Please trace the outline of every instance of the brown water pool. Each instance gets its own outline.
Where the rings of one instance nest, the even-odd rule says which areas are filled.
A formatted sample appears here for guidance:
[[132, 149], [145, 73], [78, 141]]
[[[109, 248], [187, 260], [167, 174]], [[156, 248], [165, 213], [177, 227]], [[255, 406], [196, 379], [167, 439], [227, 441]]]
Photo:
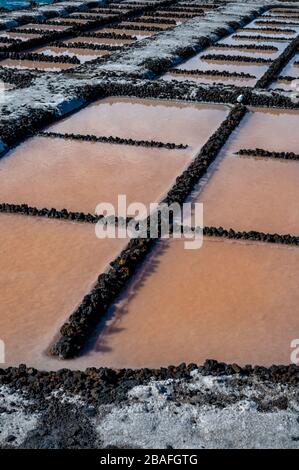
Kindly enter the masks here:
[[209, 137], [219, 126], [226, 116], [228, 111], [225, 106], [187, 103], [182, 102], [118, 97], [111, 97], [99, 101], [87, 107], [78, 113], [57, 123], [49, 128], [50, 131], [65, 133], [92, 134], [104, 136], [116, 136], [124, 138], [129, 138], [188, 144], [192, 147], [191, 151], [197, 150], [207, 141]]
[[199, 188], [200, 192], [196, 199], [204, 204], [204, 225], [221, 226], [238, 230], [254, 230], [273, 233], [290, 234], [299, 235], [299, 216], [296, 201], [299, 197], [298, 179], [299, 175], [299, 165], [297, 161], [239, 156], [234, 153], [241, 149], [251, 149], [256, 147], [271, 151], [291, 151], [295, 152], [298, 147], [298, 133], [294, 132], [298, 124], [298, 113], [277, 111], [277, 114], [265, 111], [258, 111], [248, 114], [226, 145], [208, 174], [207, 182]]
[[107, 202], [117, 205], [117, 196], [124, 193], [127, 197], [128, 203], [139, 202], [146, 204], [153, 202], [158, 202], [193, 157], [192, 153], [181, 150], [174, 150], [83, 142], [37, 137], [24, 142], [0, 161], [0, 200], [5, 202], [18, 203], [25, 203], [39, 207], [54, 207], [58, 209], [66, 208], [70, 210], [94, 213], [98, 203]]
[[6, 366], [22, 363], [39, 363], [43, 365], [41, 360], [57, 333], [60, 327], [81, 301], [84, 295], [90, 291], [98, 276], [123, 247], [125, 240], [97, 240], [93, 225], [31, 218], [22, 216], [0, 214], [0, 221], [2, 240], [0, 252], [1, 266], [5, 267], [0, 279], [1, 306], [0, 311], [0, 338], [5, 341]]
[[296, 308], [299, 301], [298, 281], [299, 267], [299, 249], [286, 247], [260, 244], [205, 239], [202, 249], [189, 251], [184, 249], [182, 241], [164, 241], [111, 310], [99, 327], [97, 335], [84, 356], [76, 360], [59, 362], [36, 356], [34, 365], [51, 369], [66, 367], [84, 369], [91, 366], [128, 367], [158, 367], [185, 362], [202, 364], [208, 357], [231, 363], [270, 365], [274, 363], [290, 363], [290, 342], [298, 337], [299, 321]]

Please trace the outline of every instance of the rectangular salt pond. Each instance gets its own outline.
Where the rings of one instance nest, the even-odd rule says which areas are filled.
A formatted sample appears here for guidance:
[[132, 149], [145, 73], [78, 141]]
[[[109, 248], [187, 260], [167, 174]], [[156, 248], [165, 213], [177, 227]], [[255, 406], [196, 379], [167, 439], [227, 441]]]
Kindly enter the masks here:
[[[250, 47], [250, 45], [259, 46], [262, 48], [264, 46], [274, 46], [278, 51], [266, 51], [261, 49], [260, 53], [264, 54], [264, 58], [276, 59], [283, 51], [288, 45], [288, 41], [274, 41], [265, 39], [261, 41], [256, 41], [256, 39], [249, 41], [245, 39], [238, 39], [233, 35], [218, 42], [219, 45], [229, 45], [240, 46], [240, 49], [233, 49], [237, 52], [238, 50], [240, 55], [241, 54], [246, 51], [247, 52], [249, 51], [254, 54], [259, 53], [259, 50], [253, 49], [243, 49], [242, 46]], [[233, 50], [226, 49], [226, 53], [231, 53]], [[221, 49], [217, 49], [220, 51]]]
[[58, 221], [14, 215], [0, 215], [1, 236], [0, 263], [4, 268], [1, 275], [0, 288], [1, 305], [0, 310], [0, 326], [1, 338], [5, 343], [6, 366], [34, 362], [44, 355], [62, 325], [93, 286], [100, 272], [105, 270], [110, 261], [120, 252], [127, 240], [100, 240], [96, 238], [93, 225]]
[[183, 81], [189, 81], [194, 82], [199, 84], [216, 85], [224, 84], [224, 85], [247, 86], [253, 86], [256, 82], [255, 78], [251, 79], [245, 78], [227, 77], [207, 75], [189, 75], [187, 74], [179, 75], [172, 73], [171, 70], [166, 74], [159, 80], [172, 81], [170, 80]]
[[94, 213], [97, 204], [104, 202], [113, 203], [117, 208], [117, 196], [124, 193], [127, 197], [128, 203], [139, 202], [146, 204], [153, 202], [158, 202], [192, 158], [192, 154], [183, 150], [174, 150], [94, 143], [36, 137], [25, 142], [12, 151], [0, 161], [0, 200], [12, 203], [26, 203], [33, 206], [42, 207], [54, 207], [58, 209], [66, 208], [70, 210]]
[[[292, 38], [284, 38], [288, 35], [280, 36], [275, 36], [273, 35], [269, 36], [269, 42], [267, 39], [263, 39], [267, 37], [266, 35], [260, 34], [257, 35], [252, 33], [247, 35], [241, 32], [232, 36], [232, 40], [236, 41], [236, 43], [244, 42], [248, 42], [252, 43], [253, 42], [258, 44], [267, 43], [273, 44], [276, 46], [280, 45], [278, 44], [284, 44], [286, 48]], [[257, 37], [262, 35], [262, 38]], [[240, 36], [242, 37], [237, 37]]]
[[295, 88], [293, 83], [293, 85], [292, 86], [292, 82], [286, 80], [280, 79], [278, 80], [273, 82], [269, 88], [271, 90], [275, 90], [275, 91], [279, 90], [286, 91], [292, 91], [294, 92], [298, 86], [299, 83], [295, 83]]
[[[276, 27], [280, 29], [292, 29], [296, 31], [293, 33], [287, 33], [294, 37], [299, 26], [299, 21], [297, 20], [280, 20], [278, 25], [276, 20], [274, 19], [272, 22], [263, 18], [262, 19], [261, 18], [262, 22], [260, 20], [256, 20], [255, 26], [259, 28]], [[276, 32], [276, 34], [280, 34], [282, 33]]]
[[98, 327], [98, 332], [85, 355], [75, 360], [61, 362], [37, 356], [33, 365], [49, 369], [68, 367], [73, 369], [105, 366], [117, 368], [162, 367], [183, 362], [201, 364], [208, 358], [244, 365], [249, 363], [269, 366], [273, 363], [290, 363], [290, 342], [298, 336], [299, 324], [297, 309], [299, 298], [298, 282], [299, 270], [299, 249], [294, 247], [277, 246], [241, 242], [206, 239], [200, 250], [185, 250], [182, 241], [164, 241], [147, 262]]
[[70, 26], [75, 25], [84, 25], [90, 22], [92, 20], [77, 19], [69, 17], [65, 18], [65, 17], [61, 18], [54, 18], [50, 20], [52, 24], [56, 25], [55, 26], [60, 24], [61, 22], [70, 24]]
[[112, 17], [117, 16], [121, 13], [119, 12], [113, 12], [115, 13], [107, 12], [94, 12], [96, 11], [91, 12], [87, 12], [81, 11], [83, 12], [75, 12], [70, 14], [69, 17], [70, 18], [74, 18], [79, 19], [79, 17], [83, 19], [86, 19], [83, 17], [87, 17], [91, 19], [89, 20], [96, 20], [100, 18], [101, 17], [108, 17], [106, 16]]
[[[253, 48], [249, 49], [240, 47], [238, 48], [232, 48], [230, 49], [225, 47], [225, 45], [230, 45], [233, 43], [225, 42], [219, 42], [218, 44], [223, 47], [217, 47], [209, 49], [208, 54], [217, 54], [235, 56], [249, 57], [256, 58], [260, 58], [270, 60], [274, 60], [280, 54], [279, 50], [275, 51], [269, 50], [261, 50], [263, 49], [258, 50]], [[241, 44], [240, 42], [236, 43], [235, 41], [234, 46], [241, 46], [245, 43]], [[287, 45], [281, 47], [281, 51]], [[264, 44], [267, 45], [269, 44]]]
[[61, 63], [41, 61], [41, 62], [36, 61], [24, 60], [7, 59], [1, 62], [1, 66], [12, 68], [23, 69], [36, 69], [48, 71], [56, 71], [70, 69], [79, 65], [77, 64]]
[[115, 136], [140, 140], [151, 140], [190, 145], [193, 154], [205, 143], [213, 132], [217, 129], [228, 113], [228, 109], [221, 105], [194, 104], [185, 102], [118, 97], [109, 97], [90, 105], [79, 112], [49, 127], [49, 131], [64, 133], [87, 134], [93, 134], [99, 136]]
[[[239, 50], [235, 49], [228, 49], [217, 47], [212, 47], [205, 51], [205, 54], [221, 55], [232, 56], [238, 56], [256, 58], [260, 58], [265, 59], [270, 61], [274, 59], [275, 57], [273, 53], [269, 53], [269, 51], [264, 51], [260, 50], [260, 51], [254, 49], [247, 51], [249, 50], [243, 49]], [[232, 61], [227, 61], [227, 67], [230, 67]], [[214, 59], [213, 61], [209, 60], [207, 61], [210, 62], [214, 62]], [[206, 61], [206, 59], [202, 60]], [[235, 63], [234, 61], [233, 64]]]
[[296, 54], [283, 69], [280, 74], [281, 77], [286, 76], [294, 77], [294, 81], [284, 80], [283, 78], [279, 79], [270, 86], [271, 89], [282, 89], [288, 91], [299, 91], [299, 69], [298, 65], [293, 64], [299, 61], [299, 54]]
[[129, 30], [131, 26], [132, 27], [136, 27], [135, 26], [146, 29], [149, 28], [154, 28], [159, 27], [157, 28], [167, 29], [175, 27], [176, 25], [167, 24], [161, 23], [148, 23], [134, 22], [133, 20], [129, 22], [122, 22], [121, 24], [128, 27]]
[[[109, 9], [113, 10], [113, 13], [125, 13], [129, 11], [131, 11], [127, 8], [123, 8], [116, 4], [117, 5], [113, 5], [113, 9], [111, 5], [109, 5]], [[98, 13], [96, 14], [103, 13], [107, 13], [107, 8], [103, 7], [96, 7], [91, 10], [91, 13]]]
[[259, 148], [271, 151], [282, 152], [297, 152], [299, 147], [298, 126], [298, 113], [285, 111], [262, 111], [256, 110], [247, 114], [239, 127], [233, 134], [210, 171], [206, 183], [200, 187], [201, 191], [195, 200], [204, 204], [204, 225], [209, 226], [215, 226], [249, 231], [253, 230], [274, 233], [299, 235], [299, 214], [297, 204], [299, 197], [299, 161], [294, 161], [269, 158], [247, 157], [234, 154], [241, 149], [250, 149]]
[[0, 37], [3, 37], [15, 39], [19, 39], [23, 41], [26, 41], [32, 39], [40, 38], [42, 35], [42, 33], [34, 33], [36, 34], [26, 33], [10, 32], [6, 32], [2, 34], [0, 34]]
[[46, 55], [61, 57], [65, 56], [72, 57], [77, 57], [82, 63], [93, 60], [99, 57], [109, 54], [109, 51], [105, 51], [80, 48], [73, 48], [48, 46], [34, 50], [35, 53], [42, 53]]

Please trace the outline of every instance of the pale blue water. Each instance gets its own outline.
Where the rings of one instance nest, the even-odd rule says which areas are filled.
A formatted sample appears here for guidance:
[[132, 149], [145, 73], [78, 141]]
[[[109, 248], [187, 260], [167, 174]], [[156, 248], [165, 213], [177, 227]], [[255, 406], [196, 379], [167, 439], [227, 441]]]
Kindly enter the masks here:
[[[27, 7], [31, 4], [30, 0], [0, 0], [0, 7], [10, 9], [18, 9], [22, 8]], [[53, 0], [35, 0], [35, 3], [38, 4], [47, 4], [52, 3]]]

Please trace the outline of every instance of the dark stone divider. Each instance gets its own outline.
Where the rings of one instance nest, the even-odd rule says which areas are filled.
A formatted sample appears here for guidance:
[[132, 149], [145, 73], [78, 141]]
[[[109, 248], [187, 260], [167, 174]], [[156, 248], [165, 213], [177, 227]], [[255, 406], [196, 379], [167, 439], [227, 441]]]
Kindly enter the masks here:
[[298, 77], [288, 76], [280, 75], [276, 78], [279, 80], [283, 80], [289, 82], [291, 82], [295, 80], [299, 80], [299, 74]]
[[277, 41], [275, 42], [286, 41], [290, 41], [291, 39], [290, 37], [284, 36], [275, 36], [277, 37], [258, 35], [247, 35], [239, 34], [235, 34], [231, 37], [234, 39], [251, 40], [262, 40], [268, 42]]
[[[66, 209], [58, 210], [54, 208], [39, 208], [30, 206], [26, 204], [22, 204], [0, 203], [0, 214], [23, 215], [23, 216], [36, 217], [81, 223], [95, 224], [101, 220], [105, 224], [115, 224], [125, 226], [133, 219], [131, 218], [124, 219], [116, 217], [106, 217], [102, 215], [96, 215], [88, 213], [70, 211]], [[243, 240], [277, 244], [299, 246], [299, 236], [288, 234], [277, 234], [254, 231], [237, 231], [231, 228], [227, 229], [221, 227], [205, 226], [202, 231], [204, 236], [238, 240]], [[176, 225], [176, 230], [180, 230], [183, 234], [190, 228]]]
[[248, 30], [246, 31], [255, 32], [261, 32], [266, 31], [276, 33], [296, 33], [296, 30], [284, 28], [269, 27], [265, 27], [259, 28], [250, 27], [246, 29]]
[[121, 225], [127, 224], [132, 219], [130, 218], [124, 219], [116, 217], [106, 217], [102, 215], [98, 215], [87, 213], [70, 211], [66, 209], [58, 210], [54, 208], [39, 208], [30, 206], [27, 204], [22, 204], [0, 203], [0, 213], [5, 214], [11, 214], [28, 216], [35, 217], [41, 217], [50, 219], [65, 220], [75, 222], [95, 224], [101, 221], [108, 224], [109, 223]]
[[[254, 93], [250, 87], [222, 86], [207, 86], [198, 84], [188, 81], [179, 81], [173, 80], [169, 81], [155, 80], [136, 80], [132, 78], [131, 82], [124, 83], [115, 81], [107, 83], [105, 86], [107, 96], [133, 96], [139, 98], [147, 98], [188, 101], [202, 103], [200, 102], [231, 104], [236, 104], [238, 96], [243, 95], [246, 105], [295, 109], [299, 109], [299, 105], [295, 103], [289, 98], [273, 91], [268, 94], [260, 94]], [[85, 99], [93, 101], [99, 97], [99, 91], [90, 87], [84, 93]], [[113, 75], [109, 74], [112, 80]]]
[[70, 56], [62, 55], [58, 56], [54, 55], [55, 56], [48, 55], [41, 53], [21, 53], [9, 52], [5, 53], [1, 52], [0, 55], [0, 60], [6, 59], [19, 60], [25, 60], [37, 62], [47, 62], [58, 63], [81, 64], [80, 60], [74, 56]]
[[43, 217], [53, 219], [66, 220], [91, 223], [95, 224], [104, 217], [90, 214], [85, 214], [81, 212], [73, 212], [66, 209], [58, 210], [54, 208], [49, 209], [47, 208], [40, 208], [28, 206], [27, 204], [20, 204], [0, 203], [0, 213], [11, 214], [17, 214], [36, 217]]
[[247, 78], [251, 78], [255, 79], [256, 77], [255, 76], [248, 73], [240, 72], [241, 73], [235, 72], [231, 72], [215, 70], [205, 70], [205, 71], [197, 69], [190, 70], [184, 69], [172, 69], [168, 72], [171, 74], [180, 75], [188, 75], [193, 76], [191, 75], [200, 76], [211, 76], [224, 77]]
[[156, 18], [176, 18], [177, 20], [184, 19], [191, 19], [198, 16], [202, 16], [204, 13], [203, 9], [202, 12], [185, 13], [173, 12], [171, 10], [169, 11], [164, 13], [162, 12], [156, 12], [151, 14], [151, 17]]
[[253, 43], [255, 44], [242, 44], [238, 45], [234, 44], [223, 44], [217, 43], [212, 47], [222, 49], [231, 49], [233, 50], [238, 49], [236, 50], [242, 49], [247, 50], [274, 51], [274, 52], [278, 51], [278, 48], [274, 46], [270, 45], [260, 45]]
[[240, 155], [259, 157], [274, 158], [278, 159], [293, 160], [299, 160], [299, 154], [296, 154], [292, 152], [278, 152], [270, 151], [263, 149], [255, 148], [257, 149], [241, 149], [235, 154]]
[[150, 18], [146, 18], [140, 17], [133, 19], [134, 23], [147, 23], [152, 24], [150, 23], [164, 24], [162, 23], [167, 24], [171, 26], [176, 26], [176, 22], [177, 21], [168, 19]]
[[224, 239], [242, 240], [260, 242], [275, 244], [279, 244], [297, 246], [299, 245], [299, 236], [288, 234], [277, 234], [254, 231], [237, 231], [231, 228], [227, 230], [222, 227], [204, 227], [203, 231], [203, 235], [211, 237], [226, 238]]
[[178, 144], [166, 142], [139, 140], [128, 138], [122, 138], [115, 136], [100, 136], [80, 134], [48, 132], [44, 132], [40, 132], [38, 135], [46, 137], [58, 138], [71, 140], [75, 140], [89, 142], [95, 142], [115, 144], [122, 145], [128, 145], [145, 147], [152, 148], [163, 148], [171, 150], [174, 149], [185, 149], [189, 146], [185, 144]]
[[297, 22], [286, 21], [288, 22], [277, 21], [273, 20], [274, 21], [257, 20], [256, 23], [256, 25], [272, 25], [287, 26], [285, 27], [292, 26], [299, 26], [299, 21]]
[[[146, 26], [134, 24], [130, 24], [128, 21], [128, 24], [123, 24], [111, 25], [111, 28], [121, 30], [126, 30], [139, 31], [158, 32], [163, 32], [169, 29], [156, 26]], [[169, 25], [170, 27], [176, 25]]]
[[137, 40], [137, 37], [123, 33], [118, 34], [113, 32], [86, 32], [81, 35], [82, 37], [91, 38], [104, 38], [126, 40]]
[[[299, 22], [299, 15], [276, 15], [278, 16], [272, 18], [275, 20], [279, 20], [284, 19], [293, 21], [291, 20], [298, 20]], [[273, 17], [269, 17], [268, 19], [271, 18]]]
[[266, 59], [259, 57], [254, 57], [238, 55], [208, 54], [206, 54], [201, 56], [201, 60], [215, 60], [227, 62], [227, 61], [232, 62], [241, 62], [252, 63], [265, 64], [269, 64], [273, 61], [270, 59]]
[[54, 42], [49, 45], [49, 47], [68, 48], [70, 49], [77, 48], [89, 50], [103, 50], [114, 51], [118, 51], [124, 47], [128, 46], [130, 45], [118, 45], [102, 44], [98, 44], [82, 42], [74, 42], [70, 43], [66, 42], [65, 43], [59, 42]]
[[37, 76], [37, 74], [29, 71], [25, 71], [21, 70], [17, 71], [9, 68], [3, 67], [0, 66], [0, 80], [4, 81], [5, 83], [9, 83], [19, 88], [24, 88], [28, 87]]

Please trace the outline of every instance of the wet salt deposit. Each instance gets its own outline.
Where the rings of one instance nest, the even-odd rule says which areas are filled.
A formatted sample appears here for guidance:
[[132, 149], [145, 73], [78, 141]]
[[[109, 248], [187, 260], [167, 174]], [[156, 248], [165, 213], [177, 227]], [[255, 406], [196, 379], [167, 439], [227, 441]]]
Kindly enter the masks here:
[[133, 26], [135, 27], [135, 26], [146, 29], [149, 28], [156, 28], [156, 27], [164, 29], [168, 29], [174, 27], [175, 27], [175, 25], [162, 23], [150, 23], [144, 22], [146, 23], [138, 22], [134, 22], [133, 20], [129, 22], [122, 22], [122, 26], [123, 25], [128, 27], [128, 29]]
[[252, 149], [259, 148], [279, 152], [286, 151], [297, 152], [299, 143], [297, 130], [298, 122], [298, 114], [291, 112], [256, 111], [246, 116], [241, 125], [235, 132], [221, 153], [210, 172], [208, 180], [196, 200], [204, 203], [204, 223], [208, 226], [221, 226], [238, 230], [254, 230], [273, 233], [290, 234], [299, 235], [299, 215], [294, 201], [299, 197], [298, 181], [299, 175], [299, 166], [297, 161], [283, 160], [268, 158], [239, 156], [234, 154], [241, 149]]
[[[287, 41], [276, 41], [268, 40], [266, 35], [265, 37], [266, 39], [258, 41], [256, 38], [250, 41], [245, 39], [237, 39], [235, 34], [218, 42], [219, 45], [231, 45], [240, 47], [239, 54], [249, 50], [247, 49], [242, 49], [243, 44], [244, 45], [249, 48], [251, 44], [252, 45], [261, 47], [260, 52], [266, 55], [264, 56], [272, 59], [275, 58], [287, 47], [288, 43]], [[279, 50], [277, 52], [261, 50], [263, 46], [273, 46]], [[251, 53], [255, 54], [260, 51], [254, 48]], [[232, 50], [227, 50], [227, 53], [231, 54]], [[271, 38], [273, 37], [271, 34]], [[236, 51], [239, 49], [235, 49]]]
[[64, 222], [59, 222], [20, 216], [0, 215], [2, 246], [0, 253], [1, 264], [5, 269], [1, 276], [0, 290], [1, 294], [1, 305], [0, 324], [1, 338], [5, 341], [6, 365], [17, 365], [22, 362], [34, 363], [42, 357], [56, 334], [60, 326], [93, 285], [98, 274], [117, 254], [126, 240], [99, 240], [95, 237], [93, 225]]

